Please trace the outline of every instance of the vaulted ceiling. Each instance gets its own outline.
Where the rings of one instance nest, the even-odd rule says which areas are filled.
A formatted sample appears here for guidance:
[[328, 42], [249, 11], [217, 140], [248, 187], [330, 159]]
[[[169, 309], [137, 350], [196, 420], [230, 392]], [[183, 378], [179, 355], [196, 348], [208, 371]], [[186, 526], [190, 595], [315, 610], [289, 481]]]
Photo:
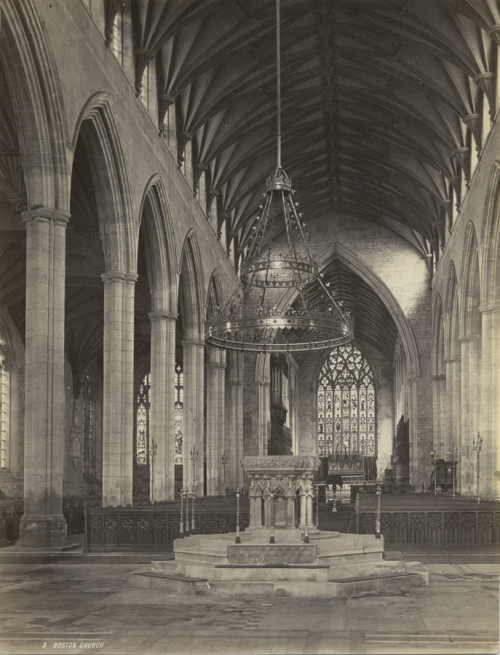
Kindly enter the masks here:
[[[455, 202], [461, 204], [460, 174], [470, 179], [470, 150], [482, 148], [482, 123], [494, 109], [496, 60], [500, 18], [498, 0], [281, 0], [283, 127], [283, 166], [293, 178], [296, 197], [304, 208], [305, 221], [337, 211], [381, 223], [400, 233], [424, 252]], [[179, 154], [182, 158], [185, 145], [191, 139], [196, 179], [205, 169], [210, 200], [217, 195], [219, 212], [230, 217], [230, 231], [244, 248], [264, 187], [264, 177], [275, 168], [276, 102], [275, 79], [275, 2], [267, 0], [140, 0], [132, 2], [137, 91], [141, 92], [142, 73], [149, 60], [156, 60], [161, 125], [170, 106], [175, 103]], [[110, 22], [116, 1], [108, 4]]]

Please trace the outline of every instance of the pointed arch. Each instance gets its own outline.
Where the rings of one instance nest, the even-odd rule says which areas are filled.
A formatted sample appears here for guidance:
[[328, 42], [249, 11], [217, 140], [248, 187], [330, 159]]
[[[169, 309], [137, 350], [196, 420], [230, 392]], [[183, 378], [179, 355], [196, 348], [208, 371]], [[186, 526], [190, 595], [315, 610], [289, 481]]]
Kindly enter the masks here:
[[[392, 317], [400, 335], [402, 344], [409, 364], [409, 373], [413, 380], [421, 375], [417, 345], [412, 329], [400, 305], [390, 290], [378, 276], [352, 252], [340, 243], [335, 242], [332, 246], [323, 252], [317, 259], [320, 269], [324, 268], [336, 259], [348, 267], [372, 288], [382, 301]], [[288, 291], [283, 294], [278, 304], [282, 308], [292, 303], [294, 299], [294, 291]]]
[[209, 281], [206, 299], [206, 316], [210, 315], [211, 312], [215, 310], [216, 307], [220, 307], [223, 298], [222, 287], [219, 271], [216, 268], [212, 273]]
[[181, 253], [180, 264], [179, 268], [180, 280], [179, 296], [181, 297], [183, 314], [183, 323], [185, 339], [203, 339], [204, 335], [203, 329], [204, 323], [204, 317], [202, 311], [204, 304], [204, 290], [205, 288], [203, 270], [199, 248], [194, 230], [190, 230], [186, 236]]
[[481, 329], [481, 322], [479, 310], [481, 296], [480, 283], [478, 247], [475, 226], [470, 220], [467, 225], [464, 246], [464, 251], [462, 265], [463, 289], [463, 296], [461, 305], [462, 309], [460, 318], [461, 328], [461, 334], [465, 336], [479, 336]]
[[62, 92], [56, 69], [55, 60], [45, 35], [45, 29], [32, 0], [19, 1], [5, 0], [2, 5], [1, 35], [3, 67], [11, 98], [16, 108], [15, 112], [22, 165], [26, 187], [28, 208], [37, 205], [69, 212], [70, 174], [66, 145], [68, 138], [66, 118], [62, 100]]
[[443, 305], [440, 294], [438, 293], [435, 298], [433, 316], [433, 358], [432, 363], [433, 369], [432, 374], [436, 376], [445, 374], [444, 353], [444, 335], [443, 312]]
[[72, 147], [76, 148], [77, 141], [81, 138], [90, 164], [93, 185], [98, 198], [97, 207], [102, 244], [105, 257], [106, 271], [136, 272], [137, 262], [137, 247], [138, 225], [133, 216], [129, 177], [120, 138], [110, 103], [109, 94], [101, 92], [93, 95], [84, 106], [78, 120], [72, 142]]
[[459, 325], [460, 313], [460, 305], [458, 281], [455, 264], [451, 259], [449, 266], [448, 280], [446, 285], [445, 306], [445, 357], [458, 357], [460, 354], [459, 337], [460, 323]]
[[493, 164], [484, 207], [485, 222], [484, 232], [482, 240], [481, 287], [482, 292], [481, 305], [488, 305], [493, 303], [500, 302], [500, 259], [499, 255], [500, 249], [500, 161], [496, 160]]
[[147, 254], [148, 274], [152, 299], [152, 311], [166, 311], [173, 314], [177, 312], [177, 286], [175, 238], [164, 179], [161, 175], [155, 174], [147, 183], [142, 199], [139, 213], [141, 224], [144, 228], [145, 242]]

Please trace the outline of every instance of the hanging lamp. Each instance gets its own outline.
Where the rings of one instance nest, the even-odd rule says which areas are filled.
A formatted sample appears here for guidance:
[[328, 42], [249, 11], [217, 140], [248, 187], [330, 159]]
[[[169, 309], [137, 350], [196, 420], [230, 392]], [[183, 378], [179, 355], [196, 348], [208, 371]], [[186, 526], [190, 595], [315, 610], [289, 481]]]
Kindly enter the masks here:
[[[317, 262], [310, 251], [304, 231], [304, 224], [293, 197], [292, 181], [281, 165], [281, 78], [280, 43], [280, 0], [276, 0], [277, 134], [277, 163], [275, 171], [267, 178], [265, 200], [252, 228], [253, 232], [245, 258], [240, 267], [240, 285], [222, 307], [216, 307], [206, 321], [206, 342], [219, 347], [254, 352], [284, 353], [328, 349], [350, 342], [353, 337], [353, 320], [349, 312], [345, 311], [323, 281]], [[272, 239], [278, 219], [285, 221], [286, 243], [279, 247], [274, 244]], [[318, 289], [322, 297], [321, 308], [312, 306], [309, 297], [312, 290], [317, 296]], [[285, 299], [280, 298], [280, 290], [287, 292]]]

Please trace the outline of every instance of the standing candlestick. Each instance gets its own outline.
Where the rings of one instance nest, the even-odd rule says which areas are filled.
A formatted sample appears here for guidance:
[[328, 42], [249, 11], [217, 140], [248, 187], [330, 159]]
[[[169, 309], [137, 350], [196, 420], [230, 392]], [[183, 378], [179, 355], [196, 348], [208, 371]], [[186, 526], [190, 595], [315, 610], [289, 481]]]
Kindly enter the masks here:
[[458, 454], [458, 448], [452, 442], [451, 450], [447, 452], [447, 456], [451, 456], [452, 466], [452, 497], [455, 498], [456, 496], [456, 477], [455, 458]]
[[240, 534], [240, 519], [239, 506], [240, 490], [237, 486], [236, 491], [237, 510], [236, 517], [236, 532], [235, 543], [237, 544], [241, 543]]
[[473, 439], [473, 449], [476, 453], [476, 466], [477, 488], [477, 503], [479, 504], [481, 500], [480, 493], [480, 453], [482, 449], [483, 440], [478, 430], [477, 438]]
[[269, 543], [274, 544], [275, 542], [274, 527], [275, 515], [274, 498], [274, 494], [271, 494], [270, 510], [271, 512], [271, 531]]
[[376, 535], [375, 535], [377, 539], [381, 539], [380, 524], [380, 520], [381, 498], [381, 488], [378, 484], [376, 490], [377, 501], [376, 514], [376, 522], [375, 527]]
[[308, 494], [309, 488], [305, 486], [305, 528], [304, 543], [309, 543], [308, 522]]
[[185, 534], [188, 538], [190, 536], [189, 521], [189, 494], [187, 486], [184, 490], [185, 500]]
[[195, 534], [195, 512], [194, 508], [195, 500], [195, 491], [193, 487], [192, 494], [192, 513], [191, 530], [191, 534]]
[[180, 523], [179, 538], [184, 538], [184, 515], [183, 498], [184, 490], [185, 489], [181, 488], [180, 493]]
[[316, 522], [315, 529], [319, 531], [319, 485], [316, 485]]
[[430, 455], [432, 459], [434, 466], [434, 477], [435, 475], [434, 484], [434, 494], [436, 497], [437, 493], [437, 460], [435, 452], [431, 452]]

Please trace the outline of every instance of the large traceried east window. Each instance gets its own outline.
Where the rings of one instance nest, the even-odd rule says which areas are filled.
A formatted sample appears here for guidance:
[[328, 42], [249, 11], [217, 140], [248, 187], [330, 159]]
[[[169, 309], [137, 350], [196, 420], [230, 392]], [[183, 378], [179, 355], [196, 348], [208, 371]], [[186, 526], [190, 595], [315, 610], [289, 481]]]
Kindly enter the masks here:
[[357, 348], [351, 345], [337, 347], [332, 350], [324, 364], [319, 375], [317, 395], [317, 447], [319, 456], [327, 456], [337, 454], [347, 455], [376, 456], [375, 419], [375, 393], [373, 376], [368, 363]]

